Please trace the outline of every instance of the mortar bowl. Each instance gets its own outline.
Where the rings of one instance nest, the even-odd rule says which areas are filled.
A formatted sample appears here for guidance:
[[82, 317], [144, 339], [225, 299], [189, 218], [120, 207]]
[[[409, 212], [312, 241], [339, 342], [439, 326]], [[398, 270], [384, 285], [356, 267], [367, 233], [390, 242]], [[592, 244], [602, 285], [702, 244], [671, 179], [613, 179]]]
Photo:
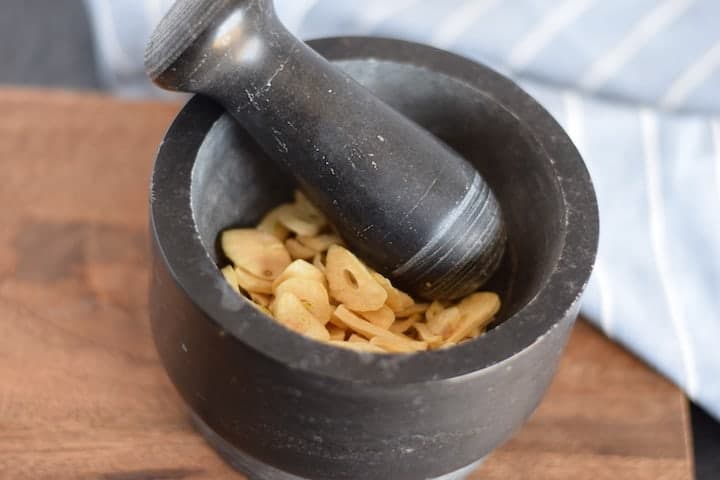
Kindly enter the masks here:
[[508, 248], [499, 271], [487, 287], [500, 293], [504, 305], [492, 327], [484, 336], [449, 349], [405, 355], [380, 355], [340, 349], [297, 335], [263, 314], [228, 286], [218, 269], [217, 234], [227, 226], [253, 226], [269, 208], [292, 198], [292, 178], [271, 162], [247, 134], [215, 102], [200, 96], [193, 97], [177, 116], [165, 136], [153, 168], [150, 195], [150, 222], [152, 235], [151, 322], [155, 343], [165, 369], [207, 439], [232, 465], [253, 479], [391, 479], [460, 478], [468, 468], [510, 437], [535, 410], [551, 380], [579, 308], [581, 295], [591, 272], [598, 242], [598, 212], [592, 184], [582, 159], [563, 130], [539, 104], [508, 79], [482, 65], [432, 47], [391, 39], [351, 37], [314, 40], [309, 45], [394, 107], [439, 137], [476, 166], [498, 197], [507, 225]]

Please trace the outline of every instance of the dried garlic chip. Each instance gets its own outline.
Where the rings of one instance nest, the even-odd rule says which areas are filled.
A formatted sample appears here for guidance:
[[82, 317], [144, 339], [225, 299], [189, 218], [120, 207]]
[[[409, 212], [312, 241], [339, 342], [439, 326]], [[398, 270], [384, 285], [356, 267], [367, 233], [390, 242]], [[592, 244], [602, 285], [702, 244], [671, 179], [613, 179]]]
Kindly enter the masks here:
[[293, 259], [300, 259], [307, 260], [313, 258], [316, 253], [315, 251], [303, 245], [299, 241], [294, 238], [290, 238], [285, 241], [285, 246], [290, 255]]
[[427, 350], [427, 343], [415, 341], [409, 342], [399, 340], [393, 336], [375, 336], [370, 340], [370, 344], [383, 348], [389, 352], [400, 353], [408, 353], [418, 351]]
[[448, 338], [456, 329], [461, 319], [461, 313], [458, 307], [450, 307], [441, 311], [432, 318], [428, 320], [427, 323], [428, 328], [433, 334], [442, 336], [444, 338]]
[[261, 306], [266, 308], [270, 305], [272, 296], [271, 295], [254, 292], [249, 292], [250, 298], [257, 304]]
[[316, 318], [324, 325], [329, 321], [332, 311], [329, 301], [328, 294], [323, 284], [316, 280], [305, 278], [295, 278], [287, 278], [273, 289], [277, 299], [287, 292], [294, 294], [308, 310]]
[[368, 343], [370, 342], [366, 339], [358, 335], [353, 333], [354, 334], [351, 334], [347, 341], [349, 342], [356, 343]]
[[239, 293], [241, 292], [238, 286], [237, 276], [236, 275], [234, 269], [232, 265], [228, 265], [220, 269], [225, 279], [232, 289]]
[[302, 209], [316, 214], [322, 216], [322, 212], [311, 202], [309, 200], [301, 190], [297, 189], [294, 192], [294, 201], [295, 205]]
[[433, 301], [425, 312], [426, 321], [430, 322], [441, 312], [446, 308], [446, 305], [437, 300]]
[[[234, 263], [221, 269], [223, 276], [234, 290], [251, 298], [253, 306], [287, 327], [306, 336], [343, 348], [362, 352], [385, 353], [407, 353], [429, 349], [448, 348], [481, 335], [500, 307], [499, 297], [495, 293], [479, 292], [466, 297], [456, 305], [440, 302], [416, 303], [412, 297], [393, 286], [389, 279], [372, 270], [342, 245], [341, 237], [325, 217], [300, 191], [295, 191], [295, 204], [280, 205], [266, 214], [256, 229], [231, 229], [222, 233], [220, 240], [224, 253]], [[405, 334], [413, 327], [412, 337]]]
[[277, 215], [281, 224], [296, 234], [306, 236], [313, 236], [318, 234], [327, 223], [325, 217], [318, 211], [314, 209], [312, 210], [295, 205], [286, 204], [279, 207]]
[[415, 314], [420, 313], [424, 313], [429, 307], [430, 303], [414, 303], [414, 304], [405, 309], [400, 311], [396, 311], [396, 317], [408, 317]]
[[221, 236], [221, 246], [224, 253], [233, 263], [235, 267], [239, 267], [260, 278], [272, 280], [282, 272], [291, 262], [290, 256], [281, 242], [271, 234], [254, 229], [231, 229], [223, 232]]
[[468, 336], [473, 329], [486, 326], [500, 309], [500, 300], [497, 294], [490, 292], [477, 292], [466, 297], [458, 304], [458, 308], [463, 315], [458, 325], [447, 339], [447, 342], [456, 343]]
[[359, 334], [369, 338], [377, 336], [389, 337], [397, 342], [404, 343], [406, 347], [412, 350], [418, 350], [425, 349], [427, 345], [422, 342], [418, 342], [400, 334], [395, 334], [370, 323], [364, 320], [346, 308], [345, 305], [339, 305], [332, 314], [350, 329]]
[[389, 279], [376, 272], [372, 272], [373, 277], [383, 288], [387, 294], [386, 305], [396, 313], [409, 309], [415, 302], [409, 295], [394, 287]]
[[258, 310], [272, 318], [274, 317], [271, 311], [266, 307], [253, 302], [250, 302], [251, 305]]
[[372, 277], [361, 261], [345, 248], [334, 244], [328, 251], [326, 261], [326, 274], [331, 295], [350, 309], [356, 311], [369, 311], [381, 309], [387, 298], [387, 293]]
[[440, 335], [436, 335], [432, 333], [426, 324], [422, 323], [417, 323], [413, 325], [414, 329], [418, 332], [419, 339], [427, 343], [430, 348], [435, 348], [439, 346], [443, 343], [443, 337]]
[[272, 281], [256, 277], [242, 268], [236, 267], [235, 272], [238, 283], [239, 286], [248, 292], [251, 292], [265, 294], [272, 294]]
[[279, 221], [279, 213], [282, 205], [273, 209], [265, 215], [256, 228], [261, 231], [271, 234], [282, 241], [286, 239], [291, 232]]
[[281, 323], [287, 327], [297, 332], [318, 340], [327, 341], [330, 339], [329, 333], [322, 323], [309, 312], [298, 297], [289, 292], [284, 292], [272, 303], [271, 310], [275, 318]]
[[342, 341], [344, 340], [347, 332], [347, 330], [331, 324], [332, 325], [327, 326], [331, 340], [335, 340]]
[[323, 257], [322, 253], [317, 253], [313, 258], [313, 265], [320, 270], [324, 275], [325, 271], [325, 266], [323, 262]]
[[296, 237], [300, 243], [318, 253], [326, 251], [331, 245], [338, 244], [338, 245], [342, 243], [340, 237], [334, 234], [321, 234], [316, 236], [303, 236], [301, 235]]
[[358, 312], [359, 315], [367, 320], [372, 323], [382, 328], [387, 330], [392, 325], [395, 320], [395, 314], [387, 305], [383, 305], [380, 309], [372, 311]]
[[475, 314], [489, 310], [492, 310], [492, 316], [499, 310], [500, 304], [499, 296], [493, 292], [476, 292], [465, 297], [456, 305], [463, 315], [468, 315]]
[[313, 265], [302, 259], [292, 261], [273, 282], [272, 286], [274, 288], [281, 283], [289, 278], [304, 278], [318, 281], [325, 285], [327, 283], [323, 272]]
[[383, 353], [387, 353], [387, 351], [379, 347], [368, 342], [368, 343], [351, 342], [331, 340], [329, 344], [339, 347], [360, 352]]
[[405, 332], [412, 327], [418, 322], [422, 320], [422, 313], [416, 313], [405, 319], [400, 320], [396, 320], [389, 328], [390, 331], [394, 333], [400, 334]]

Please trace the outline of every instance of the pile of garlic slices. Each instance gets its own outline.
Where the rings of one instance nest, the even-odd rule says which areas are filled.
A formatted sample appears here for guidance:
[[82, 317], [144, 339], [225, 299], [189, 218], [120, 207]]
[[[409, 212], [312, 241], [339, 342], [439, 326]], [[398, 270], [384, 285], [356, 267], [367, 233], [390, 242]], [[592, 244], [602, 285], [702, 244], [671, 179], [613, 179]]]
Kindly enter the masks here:
[[344, 247], [341, 238], [334, 233], [324, 216], [298, 190], [294, 203], [281, 205], [268, 213], [256, 228], [230, 229], [222, 232], [220, 242], [223, 253], [231, 263], [220, 270], [232, 288], [248, 297], [263, 311], [288, 328], [311, 338], [353, 350], [382, 353], [404, 353], [449, 347], [481, 335], [500, 308], [500, 300], [497, 294], [490, 292], [473, 293], [454, 303], [443, 302], [419, 303], [407, 294], [394, 287], [389, 280], [371, 269]]

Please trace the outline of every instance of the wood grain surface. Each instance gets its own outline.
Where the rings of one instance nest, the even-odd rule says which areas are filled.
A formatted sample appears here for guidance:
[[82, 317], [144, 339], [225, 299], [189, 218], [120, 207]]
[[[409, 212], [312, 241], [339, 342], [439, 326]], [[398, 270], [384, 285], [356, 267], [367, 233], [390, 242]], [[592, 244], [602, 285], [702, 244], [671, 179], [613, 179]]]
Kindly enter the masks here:
[[[178, 106], [173, 104], [123, 102], [103, 97], [46, 91], [0, 90], [0, 213], [0, 478], [13, 480], [64, 479], [152, 480], [243, 478], [230, 470], [204, 443], [190, 425], [188, 415], [165, 375], [152, 345], [147, 315], [147, 238], [146, 216], [148, 177], [153, 157], [162, 135]], [[551, 390], [528, 424], [472, 475], [471, 479], [691, 479], [692, 471], [686, 401], [677, 389], [583, 322], [576, 327]]]

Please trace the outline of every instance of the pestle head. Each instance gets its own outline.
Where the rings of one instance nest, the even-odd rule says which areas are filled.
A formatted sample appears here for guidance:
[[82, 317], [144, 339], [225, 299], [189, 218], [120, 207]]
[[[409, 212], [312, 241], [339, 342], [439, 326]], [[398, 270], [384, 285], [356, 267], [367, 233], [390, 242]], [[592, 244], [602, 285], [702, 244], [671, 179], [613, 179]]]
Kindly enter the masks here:
[[153, 32], [146, 47], [144, 60], [147, 75], [154, 81], [171, 66], [195, 41], [205, 30], [218, 20], [220, 16], [237, 2], [230, 0], [195, 0], [175, 2]]
[[154, 32], [147, 47], [145, 61], [148, 75], [163, 88], [199, 93], [217, 100], [253, 137], [265, 152], [293, 175], [302, 190], [326, 214], [347, 243], [363, 260], [412, 294], [428, 299], [457, 298], [478, 289], [496, 270], [504, 253], [506, 235], [500, 207], [488, 184], [469, 162], [421, 127], [391, 108], [288, 32], [278, 20], [270, 0], [183, 0], [176, 2]]

